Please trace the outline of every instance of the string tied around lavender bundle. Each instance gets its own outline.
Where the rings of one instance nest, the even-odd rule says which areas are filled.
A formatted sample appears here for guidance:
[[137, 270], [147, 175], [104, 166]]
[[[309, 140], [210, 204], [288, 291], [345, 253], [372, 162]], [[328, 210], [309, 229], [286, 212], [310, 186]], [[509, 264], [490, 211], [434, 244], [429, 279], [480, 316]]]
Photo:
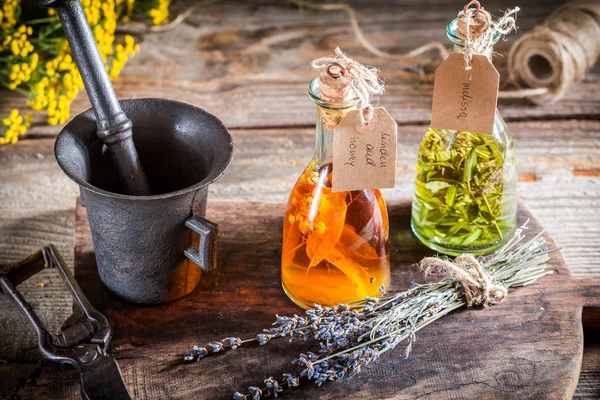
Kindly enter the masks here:
[[433, 257], [425, 257], [419, 264], [420, 269], [427, 275], [440, 273], [455, 281], [460, 284], [464, 292], [466, 302], [468, 307], [475, 306], [481, 306], [485, 307], [497, 304], [503, 301], [506, 297], [508, 293], [508, 289], [504, 286], [493, 281], [479, 262], [474, 256], [468, 254], [464, 254], [456, 257], [454, 261], [445, 258]]

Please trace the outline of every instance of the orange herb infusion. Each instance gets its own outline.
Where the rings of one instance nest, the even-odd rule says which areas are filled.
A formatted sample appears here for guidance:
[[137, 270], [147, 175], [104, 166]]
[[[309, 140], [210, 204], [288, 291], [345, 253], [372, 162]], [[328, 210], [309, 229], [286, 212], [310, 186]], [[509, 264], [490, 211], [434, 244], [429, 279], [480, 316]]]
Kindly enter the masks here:
[[315, 161], [310, 164], [297, 181], [290, 195], [284, 221], [282, 256], [282, 284], [288, 296], [303, 308], [312, 308], [315, 303], [328, 306], [356, 301], [369, 296], [378, 296], [380, 286], [389, 286], [388, 217], [386, 207], [379, 190], [362, 190], [331, 193], [332, 163], [327, 163], [319, 167]]

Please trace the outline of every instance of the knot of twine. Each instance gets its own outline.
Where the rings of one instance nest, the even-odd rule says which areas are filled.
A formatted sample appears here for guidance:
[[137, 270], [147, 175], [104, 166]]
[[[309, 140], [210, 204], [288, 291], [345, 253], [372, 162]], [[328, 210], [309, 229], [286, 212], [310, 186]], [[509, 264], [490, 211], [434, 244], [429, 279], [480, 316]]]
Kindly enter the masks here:
[[436, 257], [427, 257], [422, 260], [419, 265], [421, 270], [426, 274], [441, 273], [460, 283], [463, 289], [468, 306], [481, 305], [485, 307], [497, 304], [504, 300], [508, 293], [508, 289], [500, 284], [494, 283], [476, 258], [471, 255], [464, 254], [459, 256], [453, 261]]
[[[338, 93], [343, 94], [342, 98], [333, 100], [343, 101], [345, 96], [358, 99], [358, 106], [361, 111], [360, 116], [362, 124], [366, 124], [372, 119], [373, 113], [373, 107], [371, 104], [371, 99], [373, 95], [378, 95], [384, 92], [384, 82], [378, 78], [378, 69], [374, 67], [365, 66], [344, 54], [338, 46], [334, 51], [334, 56], [320, 58], [312, 61], [311, 66], [339, 82]], [[336, 71], [331, 67], [337, 67]]]
[[[498, 34], [505, 36], [514, 29], [516, 30], [516, 13], [520, 10], [519, 6], [508, 10], [501, 18], [494, 22], [492, 21], [488, 13], [482, 9], [477, 1], [472, 1], [465, 6], [463, 11], [458, 14], [458, 20], [465, 25], [465, 30], [464, 38], [465, 42], [464, 49], [465, 69], [470, 71], [472, 67], [471, 62], [474, 55], [485, 55], [493, 51], [494, 39]], [[486, 16], [483, 21], [474, 19], [480, 13]], [[479, 29], [473, 33], [472, 24], [477, 23]], [[475, 9], [468, 8], [472, 4], [476, 5]], [[474, 33], [478, 35], [473, 39]]]

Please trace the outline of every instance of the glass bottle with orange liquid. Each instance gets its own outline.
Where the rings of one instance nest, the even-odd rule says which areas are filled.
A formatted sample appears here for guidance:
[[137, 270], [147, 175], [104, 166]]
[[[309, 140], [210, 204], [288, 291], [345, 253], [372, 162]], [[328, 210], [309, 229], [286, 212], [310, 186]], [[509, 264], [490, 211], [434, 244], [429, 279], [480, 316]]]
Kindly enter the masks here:
[[317, 104], [316, 147], [313, 158], [296, 183], [290, 195], [284, 220], [282, 254], [282, 284], [286, 293], [295, 303], [304, 308], [312, 308], [315, 303], [325, 306], [329, 306], [361, 300], [368, 296], [380, 296], [382, 286], [387, 288], [390, 278], [390, 269], [388, 243], [388, 217], [385, 203], [379, 190], [374, 189], [338, 192], [332, 192], [332, 172], [335, 167], [332, 162], [334, 129], [346, 112], [355, 109], [359, 103], [357, 99], [332, 102], [322, 98], [320, 91], [320, 81], [318, 77], [310, 82], [308, 89], [309, 97]]

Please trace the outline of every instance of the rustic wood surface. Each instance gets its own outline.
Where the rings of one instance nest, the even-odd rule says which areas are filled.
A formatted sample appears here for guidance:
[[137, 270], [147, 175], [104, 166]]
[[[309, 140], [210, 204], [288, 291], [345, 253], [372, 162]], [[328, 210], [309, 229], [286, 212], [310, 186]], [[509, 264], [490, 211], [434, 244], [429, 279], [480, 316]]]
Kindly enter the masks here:
[[[75, 276], [95, 308], [107, 316], [113, 328], [113, 355], [118, 359], [130, 391], [138, 400], [162, 398], [179, 399], [229, 399], [233, 393], [270, 376], [278, 377], [283, 372], [296, 370], [289, 363], [299, 352], [314, 349], [315, 343], [299, 343], [289, 346], [286, 339], [272, 342], [267, 346], [239, 350], [190, 364], [183, 364], [182, 355], [194, 344], [203, 344], [229, 336], [250, 337], [272, 323], [274, 310], [283, 315], [297, 314], [300, 310], [287, 299], [280, 286], [280, 246], [284, 203], [238, 202], [223, 201], [209, 206], [207, 217], [221, 226], [217, 270], [203, 276], [200, 285], [193, 293], [171, 304], [143, 308], [127, 305], [108, 294], [99, 281], [85, 208], [77, 207], [75, 233]], [[600, 280], [573, 280], [560, 254], [554, 252], [547, 267], [554, 272], [534, 287], [513, 290], [503, 304], [485, 309], [462, 310], [419, 332], [410, 360], [403, 360], [403, 349], [399, 347], [346, 383], [326, 384], [319, 389], [310, 384], [289, 394], [292, 399], [328, 399], [346, 396], [355, 399], [384, 398], [407, 399], [423, 398], [562, 399], [571, 397], [578, 379], [583, 351], [582, 306], [600, 307]], [[411, 281], [422, 279], [415, 265], [421, 258], [433, 254], [410, 233], [410, 201], [388, 203], [390, 218], [390, 252], [392, 256], [392, 291], [408, 288]], [[20, 393], [25, 398], [67, 399], [78, 392], [78, 380], [56, 372], [56, 368], [42, 368]], [[532, 216], [523, 206], [519, 208], [519, 225]], [[541, 227], [534, 219], [530, 224], [529, 238], [540, 232]], [[550, 249], [556, 246], [547, 237]]]
[[[414, 163], [418, 145], [430, 117], [431, 85], [402, 81], [394, 63], [369, 55], [352, 36], [344, 13], [310, 12], [279, 1], [255, 2], [208, 3], [177, 28], [166, 33], [137, 35], [143, 49], [127, 66], [115, 86], [119, 97], [164, 97], [189, 102], [217, 114], [232, 131], [236, 147], [235, 160], [226, 175], [211, 187], [210, 203], [226, 200], [283, 201], [311, 154], [314, 138], [314, 110], [304, 91], [307, 82], [313, 75], [308, 66], [310, 59], [328, 54], [337, 44], [361, 61], [380, 66], [387, 83], [387, 93], [380, 101], [400, 123], [397, 189], [384, 191], [387, 200], [411, 198], [413, 187]], [[600, 277], [600, 68], [594, 68], [582, 83], [571, 86], [561, 102], [540, 107], [523, 100], [502, 100], [498, 107], [508, 123], [517, 147], [520, 173], [519, 192], [525, 203], [547, 228], [559, 245], [573, 276], [580, 278]], [[52, 153], [53, 138], [61, 128], [45, 126], [41, 116], [34, 117], [35, 125], [20, 143], [0, 149], [0, 262], [16, 261], [50, 242], [56, 244], [69, 264], [73, 262], [74, 199], [79, 191], [57, 166]], [[382, 3], [356, 2], [360, 23], [369, 39], [387, 51], [401, 53], [433, 39], [447, 43], [443, 28], [457, 8], [456, 1], [444, 0], [429, 2], [414, 0]], [[0, 390], [0, 398], [9, 397], [39, 372], [34, 337], [29, 327], [5, 299], [0, 299], [0, 361]], [[70, 300], [60, 281], [47, 272], [19, 286], [50, 329], [57, 329], [70, 312]], [[600, 345], [596, 336], [588, 334], [577, 398], [600, 398]], [[519, 15], [519, 32], [496, 48], [504, 56], [513, 40], [549, 15], [562, 1], [521, 3], [524, 9]], [[24, 102], [21, 96], [3, 91], [0, 97], [0, 114]], [[83, 93], [73, 103], [73, 115], [90, 107]], [[514, 5], [491, 0], [484, 5], [491, 11]], [[502, 75], [506, 76], [506, 57], [496, 57], [495, 62]], [[174, 14], [189, 5], [175, 2]]]

